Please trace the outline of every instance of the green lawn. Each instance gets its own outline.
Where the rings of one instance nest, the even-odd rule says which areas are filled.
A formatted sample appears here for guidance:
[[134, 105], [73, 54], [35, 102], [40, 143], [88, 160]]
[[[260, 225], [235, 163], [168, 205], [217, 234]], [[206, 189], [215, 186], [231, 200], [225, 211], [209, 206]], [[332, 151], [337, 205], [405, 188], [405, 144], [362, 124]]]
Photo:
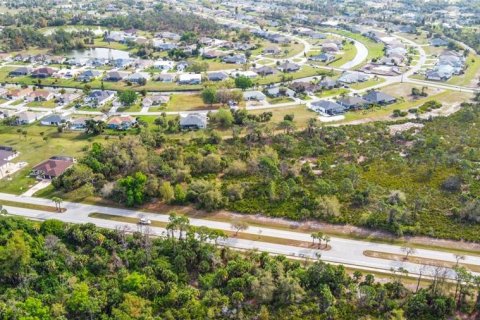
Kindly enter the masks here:
[[373, 78], [371, 79], [366, 81], [353, 84], [349, 85], [350, 87], [351, 88], [355, 90], [359, 90], [371, 87], [379, 84], [385, 82], [385, 79], [383, 78]]
[[267, 100], [270, 104], [280, 104], [285, 103], [292, 102], [295, 101], [291, 98], [287, 97], [282, 97], [272, 98], [268, 97]]
[[304, 65], [299, 71], [295, 72], [288, 73], [284, 73], [278, 72], [277, 74], [271, 75], [264, 77], [262, 77], [256, 80], [259, 85], [263, 85], [277, 83], [282, 81], [282, 76], [286, 78], [298, 79], [307, 77], [325, 75], [329, 75], [331, 72], [327, 70], [317, 69], [310, 66], [306, 66]]
[[344, 46], [343, 50], [343, 54], [339, 55], [339, 59], [327, 64], [328, 66], [335, 67], [339, 67], [348, 62], [354, 59], [357, 53], [357, 50], [355, 46], [349, 42]]
[[349, 92], [349, 90], [345, 88], [332, 88], [334, 89], [326, 90], [322, 91], [315, 94], [317, 97], [321, 98], [334, 96], [338, 96], [344, 93], [346, 93], [345, 94]]
[[[21, 153], [13, 162], [27, 162], [28, 165], [13, 175], [11, 180], [4, 179], [0, 180], [0, 192], [4, 192], [18, 194], [25, 192], [28, 188], [36, 183], [35, 178], [28, 177], [32, 167], [44, 160], [56, 155], [65, 155], [78, 157], [83, 153], [82, 149], [89, 144], [88, 137], [79, 132], [58, 133], [56, 128], [50, 127], [40, 126], [36, 124], [26, 126], [14, 127], [0, 126], [0, 145], [11, 146]], [[26, 130], [27, 134], [26, 138], [18, 134], [16, 129]], [[100, 137], [93, 137], [92, 140], [100, 140]], [[48, 137], [47, 141], [42, 140], [44, 136]]]
[[55, 108], [56, 106], [56, 104], [54, 100], [52, 98], [51, 100], [45, 101], [36, 101], [30, 102], [25, 105], [28, 107], [34, 107], [51, 108]]
[[141, 111], [142, 108], [141, 101], [137, 101], [136, 103], [129, 106], [126, 106], [118, 108], [118, 111], [121, 112], [137, 112]]
[[199, 110], [203, 110], [215, 108], [218, 108], [218, 105], [214, 105], [212, 106], [204, 104], [200, 94], [173, 94], [170, 99], [166, 106], [165, 111], [178, 111]]

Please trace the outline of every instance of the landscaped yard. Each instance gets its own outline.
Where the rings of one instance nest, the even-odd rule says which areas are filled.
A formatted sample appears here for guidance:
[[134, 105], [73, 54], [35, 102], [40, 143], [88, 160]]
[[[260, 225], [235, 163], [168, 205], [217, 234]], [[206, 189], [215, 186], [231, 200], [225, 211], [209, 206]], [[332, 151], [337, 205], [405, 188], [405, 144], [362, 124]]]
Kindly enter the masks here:
[[[12, 161], [15, 162], [26, 162], [29, 164], [21, 170], [12, 175], [11, 179], [4, 179], [0, 180], [0, 192], [5, 192], [19, 194], [24, 192], [37, 181], [29, 176], [32, 167], [44, 160], [56, 155], [62, 155], [78, 157], [83, 154], [83, 148], [90, 144], [88, 137], [78, 132], [58, 133], [56, 128], [52, 127], [46, 127], [33, 124], [26, 126], [16, 127], [0, 126], [0, 145], [10, 146], [20, 152], [19, 156]], [[25, 138], [22, 134], [17, 133], [17, 129], [25, 130], [27, 134]], [[94, 140], [104, 140], [100, 137], [90, 137]], [[43, 137], [48, 137], [47, 141], [43, 141]]]
[[345, 88], [335, 88], [328, 90], [324, 90], [315, 94], [317, 97], [321, 98], [334, 96], [338, 96], [344, 93], [346, 93], [345, 94], [349, 92], [349, 90]]
[[33, 107], [50, 108], [55, 108], [56, 106], [56, 104], [54, 100], [52, 98], [51, 100], [45, 101], [33, 101], [26, 104], [27, 107]]
[[355, 90], [359, 90], [371, 87], [382, 83], [386, 81], [385, 80], [384, 78], [377, 77], [379, 78], [373, 78], [369, 80], [362, 82], [357, 83], [349, 85], [350, 87], [351, 88]]
[[285, 103], [292, 102], [295, 101], [291, 98], [287, 97], [282, 97], [272, 98], [268, 97], [267, 100], [270, 104], [280, 104]]

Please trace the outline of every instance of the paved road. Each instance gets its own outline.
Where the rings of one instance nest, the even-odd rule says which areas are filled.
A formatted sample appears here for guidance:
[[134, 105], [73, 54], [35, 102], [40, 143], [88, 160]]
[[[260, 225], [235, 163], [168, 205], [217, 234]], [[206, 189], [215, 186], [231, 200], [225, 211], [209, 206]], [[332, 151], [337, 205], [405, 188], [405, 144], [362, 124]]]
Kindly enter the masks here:
[[368, 54], [368, 50], [366, 46], [362, 43], [354, 39], [348, 38], [346, 38], [352, 41], [353, 41], [357, 51], [356, 55], [353, 60], [350, 61], [342, 65], [340, 68], [344, 70], [352, 69], [357, 66], [364, 62], [367, 58]]
[[[315, 259], [320, 252], [322, 260], [334, 263], [341, 264], [367, 270], [388, 271], [402, 267], [406, 269], [411, 274], [418, 274], [431, 275], [434, 271], [434, 267], [427, 267], [408, 262], [393, 261], [368, 257], [362, 253], [366, 250], [372, 250], [397, 254], [403, 254], [400, 246], [385, 244], [381, 244], [364, 241], [333, 237], [330, 243], [332, 249], [328, 251], [262, 242], [230, 238], [220, 243], [238, 249], [256, 249], [274, 254], [281, 254], [294, 257], [306, 257]], [[130, 223], [126, 223], [89, 217], [89, 214], [94, 212], [129, 217], [138, 219], [143, 216], [151, 220], [168, 222], [168, 215], [164, 214], [147, 213], [139, 211], [69, 202], [65, 202], [61, 205], [68, 210], [63, 213], [53, 213], [44, 211], [4, 206], [10, 214], [43, 220], [55, 218], [70, 223], [93, 223], [100, 227], [113, 229], [125, 226], [133, 230], [137, 230], [137, 225]], [[310, 242], [311, 238], [309, 234], [291, 231], [251, 226], [244, 232], [250, 234], [268, 236], [279, 238]], [[26, 196], [19, 196], [0, 193], [0, 200], [14, 201], [34, 204], [54, 206], [51, 200]], [[418, 249], [414, 256], [456, 262], [453, 254], [442, 251]], [[230, 223], [199, 219], [189, 219], [192, 226], [204, 226], [224, 230], [230, 230]], [[480, 265], [480, 256], [466, 256], [465, 263]], [[151, 227], [149, 231], [157, 235], [165, 234], [164, 228]], [[450, 269], [449, 277], [454, 278], [454, 273]]]

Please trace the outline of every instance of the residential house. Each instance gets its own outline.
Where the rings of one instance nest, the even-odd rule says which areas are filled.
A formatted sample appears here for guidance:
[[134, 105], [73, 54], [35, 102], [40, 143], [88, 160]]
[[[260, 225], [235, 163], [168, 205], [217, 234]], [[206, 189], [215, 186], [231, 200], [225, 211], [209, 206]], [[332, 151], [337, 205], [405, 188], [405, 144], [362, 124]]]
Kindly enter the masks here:
[[441, 38], [437, 38], [437, 37], [430, 40], [430, 44], [435, 47], [447, 46], [449, 44], [448, 41], [445, 40]]
[[278, 72], [273, 68], [268, 66], [264, 66], [254, 69], [255, 72], [260, 75], [263, 76], [273, 75], [274, 74]]
[[290, 72], [294, 72], [300, 70], [300, 65], [296, 64], [297, 63], [286, 62], [277, 66], [277, 68], [281, 71], [286, 73]]
[[25, 125], [30, 124], [38, 120], [38, 116], [37, 113], [32, 112], [28, 111], [24, 111], [17, 113], [14, 115], [16, 118], [16, 125]]
[[243, 96], [244, 100], [249, 101], [262, 101], [266, 100], [266, 95], [259, 91], [245, 91], [243, 94]]
[[388, 104], [394, 103], [396, 100], [396, 98], [382, 92], [374, 90], [372, 90], [363, 96], [363, 99], [367, 101], [371, 104], [385, 105]]
[[133, 73], [126, 77], [125, 80], [130, 82], [139, 84], [142, 83], [146, 83], [146, 82], [148, 79], [148, 74], [144, 73], [136, 72], [137, 73]]
[[311, 103], [310, 108], [315, 111], [328, 116], [333, 116], [342, 114], [345, 112], [345, 108], [341, 105], [335, 102], [326, 100], [320, 100]]
[[28, 88], [18, 88], [10, 89], [2, 96], [5, 98], [9, 100], [21, 98], [23, 98], [25, 97], [32, 92], [32, 89]]
[[190, 64], [186, 61], [181, 61], [177, 63], [175, 67], [178, 72], [184, 72], [189, 65]]
[[312, 61], [317, 61], [327, 63], [332, 61], [336, 59], [335, 55], [328, 53], [322, 53], [320, 54], [308, 57], [308, 59]]
[[338, 82], [342, 83], [349, 84], [367, 81], [369, 78], [369, 76], [365, 74], [359, 72], [353, 71], [346, 71], [339, 77]]
[[32, 68], [28, 67], [20, 67], [13, 70], [8, 74], [13, 77], [16, 76], [25, 76], [31, 74], [32, 70]]
[[133, 64], [133, 60], [131, 59], [122, 58], [118, 58], [118, 59], [113, 60], [113, 63], [112, 61], [113, 66], [117, 68], [122, 69], [126, 68], [132, 65]]
[[46, 101], [51, 100], [54, 96], [55, 95], [51, 92], [47, 90], [44, 90], [38, 89], [36, 90], [31, 92], [26, 98], [27, 101]]
[[104, 78], [105, 81], [117, 82], [123, 80], [127, 75], [127, 73], [126, 72], [114, 71], [109, 71]]
[[268, 47], [263, 50], [263, 54], [266, 54], [277, 55], [281, 53], [281, 49], [277, 46], [270, 46], [272, 47]]
[[178, 83], [184, 85], [196, 85], [201, 83], [202, 78], [201, 74], [180, 74], [178, 78]]
[[0, 174], [3, 175], [7, 173], [8, 173], [8, 169], [10, 166], [10, 161], [14, 159], [19, 154], [12, 147], [4, 146], [0, 146]]
[[277, 87], [273, 87], [265, 89], [265, 93], [269, 96], [274, 98], [283, 96], [286, 97], [294, 97], [296, 92], [288, 88], [281, 87], [275, 86]]
[[47, 160], [42, 162], [34, 167], [33, 167], [32, 171], [30, 175], [35, 177], [38, 179], [48, 179], [50, 180], [60, 176], [62, 174], [68, 169], [73, 166], [75, 162], [76, 162], [74, 158], [70, 157], [60, 156], [54, 156]]
[[164, 73], [165, 74], [160, 74], [156, 77], [156, 81], [167, 83], [171, 83], [174, 82], [175, 78], [175, 76], [174, 74]]
[[231, 76], [235, 78], [242, 76], [242, 77], [246, 77], [252, 79], [253, 79], [259, 76], [258, 75], [256, 72], [249, 70], [245, 70], [247, 71], [235, 71], [231, 73]]
[[357, 96], [346, 96], [348, 97], [341, 98], [337, 101], [338, 103], [347, 109], [351, 110], [352, 109], [361, 109], [365, 107], [370, 104], [369, 101]]
[[93, 90], [85, 97], [84, 102], [92, 106], [100, 106], [113, 99], [114, 95], [114, 92], [110, 91], [100, 90]]
[[68, 119], [65, 117], [59, 114], [51, 114], [46, 116], [40, 120], [40, 124], [46, 126], [58, 126], [61, 124], [66, 123]]
[[229, 76], [227, 73], [219, 71], [220, 72], [213, 72], [207, 73], [207, 77], [209, 81], [222, 81], [230, 77]]
[[169, 51], [178, 48], [178, 45], [174, 43], [166, 43], [160, 40], [153, 40], [153, 46], [156, 50], [163, 51]]
[[291, 89], [297, 93], [307, 93], [312, 94], [321, 90], [320, 86], [309, 82], [301, 81], [297, 81], [290, 84], [289, 87]]
[[107, 128], [118, 130], [126, 130], [130, 128], [134, 125], [136, 124], [136, 119], [131, 116], [127, 115], [123, 115], [119, 116], [114, 116], [107, 121]]
[[186, 114], [181, 114], [180, 117], [180, 127], [183, 129], [190, 129], [188, 130], [197, 129], [204, 129], [207, 127], [207, 123], [208, 123], [206, 114], [202, 113], [190, 113]]
[[328, 53], [335, 53], [340, 51], [340, 49], [338, 45], [336, 43], [332, 42], [326, 42], [322, 44], [322, 51]]
[[89, 82], [97, 78], [101, 75], [101, 72], [96, 70], [84, 70], [77, 78], [77, 80], [83, 82]]
[[145, 107], [143, 108], [159, 105], [166, 104], [169, 102], [170, 98], [170, 96], [168, 95], [154, 94], [146, 97], [142, 100], [142, 107]]
[[175, 65], [173, 61], [168, 61], [160, 60], [154, 62], [153, 67], [160, 70], [167, 71], [173, 69], [174, 65]]
[[91, 118], [81, 117], [79, 118], [74, 118], [70, 120], [70, 127], [69, 125], [70, 130], [81, 131], [85, 130], [86, 128], [86, 121], [90, 119]]
[[233, 64], [245, 64], [247, 61], [247, 59], [245, 55], [243, 54], [237, 54], [235, 55], [230, 55], [223, 57], [222, 61], [226, 63]]
[[339, 85], [337, 81], [331, 78], [325, 77], [327, 78], [325, 78], [319, 82], [319, 86], [323, 89], [325, 89], [329, 90], [339, 86]]
[[31, 74], [32, 77], [39, 78], [46, 78], [52, 76], [55, 71], [55, 69], [48, 67], [40, 67], [42, 68], [35, 69]]

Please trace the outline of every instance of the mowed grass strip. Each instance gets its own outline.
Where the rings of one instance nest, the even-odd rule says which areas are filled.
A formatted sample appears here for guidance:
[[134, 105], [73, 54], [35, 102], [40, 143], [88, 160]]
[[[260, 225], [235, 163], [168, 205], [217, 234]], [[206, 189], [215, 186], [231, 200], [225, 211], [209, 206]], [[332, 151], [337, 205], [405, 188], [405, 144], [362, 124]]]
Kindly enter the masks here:
[[[325, 251], [331, 249], [330, 245], [326, 247], [325, 245], [319, 246], [318, 243], [314, 245], [310, 242], [267, 236], [259, 234], [252, 234], [241, 232], [236, 233], [233, 231], [224, 230], [225, 234], [230, 238], [235, 238], [239, 239], [263, 242], [292, 246], [307, 248]], [[99, 219], [122, 222], [127, 223], [132, 223], [136, 224], [139, 222], [139, 218], [128, 217], [95, 212], [90, 214], [89, 213], [89, 217]], [[166, 222], [151, 220], [151, 226], [155, 227], [166, 228], [167, 224]]]
[[[22, 208], [29, 209], [45, 211], [52, 212], [59, 212], [55, 206], [40, 205], [36, 204], [20, 202], [4, 200], [0, 200], [0, 205], [2, 206], [6, 206]], [[62, 208], [62, 212], [63, 212], [67, 209]]]
[[[369, 250], [365, 250], [363, 253], [365, 256], [370, 257], [388, 260], [397, 261], [404, 261], [424, 265], [438, 266], [440, 267], [453, 268], [457, 265], [456, 262], [434, 259], [427, 258], [409, 255], [407, 260], [405, 255], [396, 254], [377, 251]], [[466, 263], [459, 263], [458, 265], [464, 267], [473, 272], [480, 272], [480, 266]]]

